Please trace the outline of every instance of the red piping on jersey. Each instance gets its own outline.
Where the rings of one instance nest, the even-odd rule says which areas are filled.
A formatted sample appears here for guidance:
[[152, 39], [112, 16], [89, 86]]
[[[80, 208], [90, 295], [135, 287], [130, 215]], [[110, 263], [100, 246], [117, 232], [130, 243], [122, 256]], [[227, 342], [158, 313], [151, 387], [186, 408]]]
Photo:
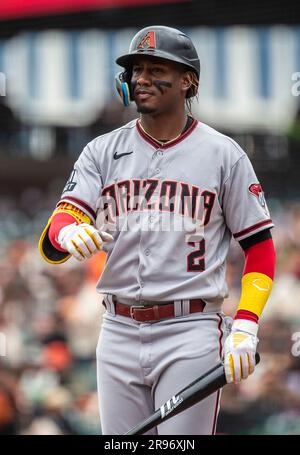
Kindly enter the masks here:
[[267, 220], [262, 221], [255, 224], [237, 233], [233, 234], [233, 237], [236, 238], [237, 238], [244, 235], [249, 233], [255, 230], [268, 224], [272, 223], [272, 221], [271, 219], [267, 219]]
[[157, 149], [166, 149], [174, 146], [178, 143], [182, 141], [188, 136], [190, 135], [195, 128], [199, 122], [195, 119], [193, 119], [193, 121], [187, 130], [182, 133], [178, 138], [163, 145], [153, 139], [145, 133], [142, 129], [139, 124], [139, 120], [137, 120], [136, 125], [138, 131], [142, 138], [152, 145], [154, 147]]
[[222, 316], [221, 318], [220, 314], [217, 314], [219, 318], [219, 320], [218, 329], [220, 333], [219, 338], [219, 355], [221, 360], [222, 358], [222, 349], [223, 349], [222, 345], [223, 331], [221, 327], [222, 323]]
[[94, 220], [96, 219], [96, 214], [91, 207], [84, 202], [79, 199], [78, 199], [74, 197], [68, 196], [62, 198], [57, 205], [58, 205], [62, 202], [67, 201], [74, 202], [81, 206], [84, 209], [91, 215]]

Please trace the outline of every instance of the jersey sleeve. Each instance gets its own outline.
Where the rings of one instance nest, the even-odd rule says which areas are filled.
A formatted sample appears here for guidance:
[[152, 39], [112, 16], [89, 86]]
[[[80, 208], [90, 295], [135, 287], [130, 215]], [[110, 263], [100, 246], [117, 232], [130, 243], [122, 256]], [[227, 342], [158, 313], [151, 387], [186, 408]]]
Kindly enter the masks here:
[[95, 224], [97, 211], [102, 187], [102, 183], [101, 173], [97, 166], [94, 158], [88, 145], [87, 145], [76, 162], [69, 178], [65, 185], [59, 201], [57, 205], [63, 202], [67, 202], [70, 203], [81, 210], [91, 219], [93, 224]]
[[72, 205], [72, 214], [74, 221], [95, 224], [102, 185], [102, 180], [100, 171], [97, 166], [88, 145], [86, 146], [76, 162], [69, 178], [66, 183], [59, 201], [53, 213], [49, 219], [43, 231], [39, 241], [39, 250], [43, 258], [48, 262], [54, 264], [59, 264], [69, 259], [71, 255], [67, 252], [60, 251], [54, 247], [49, 237], [49, 230], [53, 217], [59, 210], [69, 212], [71, 210], [66, 210], [64, 206]]
[[268, 229], [274, 226], [269, 212], [262, 187], [258, 180], [248, 156], [243, 152], [243, 153], [231, 168], [228, 176], [223, 185], [223, 194], [222, 207], [226, 223], [234, 238], [238, 241], [242, 240], [265, 229]]

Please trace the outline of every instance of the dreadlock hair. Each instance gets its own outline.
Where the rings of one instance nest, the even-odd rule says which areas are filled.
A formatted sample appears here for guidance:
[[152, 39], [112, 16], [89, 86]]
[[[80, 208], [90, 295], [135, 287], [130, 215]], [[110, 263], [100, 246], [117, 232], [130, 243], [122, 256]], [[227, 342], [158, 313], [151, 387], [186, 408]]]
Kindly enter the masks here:
[[189, 90], [187, 91], [186, 104], [189, 114], [193, 115], [192, 114], [192, 108], [193, 98], [196, 97], [197, 102], [198, 100], [198, 96], [199, 80], [197, 74], [193, 71], [189, 71], [188, 74], [190, 78], [190, 82], [191, 84]]

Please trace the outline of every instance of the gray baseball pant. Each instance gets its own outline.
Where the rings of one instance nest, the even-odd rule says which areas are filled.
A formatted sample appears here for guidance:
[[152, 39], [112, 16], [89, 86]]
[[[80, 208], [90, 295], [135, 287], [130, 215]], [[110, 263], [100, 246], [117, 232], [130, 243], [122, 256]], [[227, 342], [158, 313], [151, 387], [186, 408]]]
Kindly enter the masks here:
[[[122, 435], [158, 409], [161, 405], [195, 379], [217, 364], [221, 359], [226, 329], [223, 313], [195, 313], [151, 323], [140, 323], [123, 316], [115, 315], [113, 307], [109, 307], [104, 316], [97, 349], [97, 379], [101, 427], [103, 435]], [[220, 390], [190, 408], [162, 423], [145, 434], [151, 435], [202, 435], [215, 434], [220, 398]]]

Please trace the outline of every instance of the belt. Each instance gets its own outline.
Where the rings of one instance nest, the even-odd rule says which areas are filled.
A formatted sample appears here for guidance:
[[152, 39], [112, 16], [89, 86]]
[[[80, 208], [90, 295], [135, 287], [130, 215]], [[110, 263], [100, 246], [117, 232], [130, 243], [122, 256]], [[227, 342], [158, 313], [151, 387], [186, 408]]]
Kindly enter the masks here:
[[[164, 304], [149, 306], [129, 306], [117, 301], [114, 303], [115, 309], [115, 313], [122, 316], [129, 317], [138, 322], [150, 322], [159, 321], [163, 319], [171, 318], [175, 317], [175, 313], [174, 302], [168, 304]], [[204, 308], [206, 304], [202, 299], [194, 299], [189, 301], [190, 306], [189, 313], [203, 312]]]

